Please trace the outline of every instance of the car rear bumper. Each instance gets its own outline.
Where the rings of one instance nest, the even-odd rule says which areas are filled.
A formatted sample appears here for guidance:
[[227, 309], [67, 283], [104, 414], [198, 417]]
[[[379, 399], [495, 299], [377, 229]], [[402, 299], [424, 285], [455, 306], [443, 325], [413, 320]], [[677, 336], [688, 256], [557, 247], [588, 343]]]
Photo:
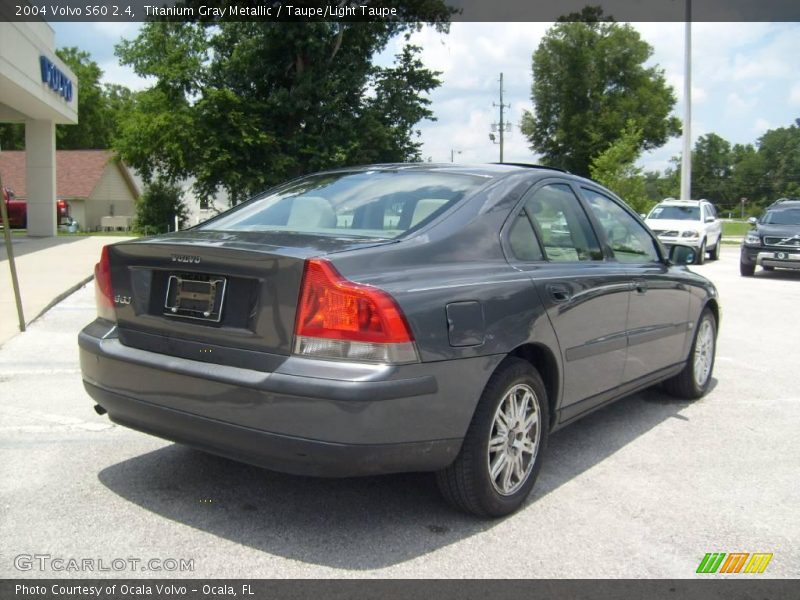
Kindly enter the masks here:
[[388, 444], [340, 444], [277, 434], [207, 418], [113, 393], [84, 381], [84, 386], [91, 397], [106, 411], [113, 422], [146, 433], [239, 461], [286, 473], [325, 477], [346, 477], [412, 471], [428, 471], [441, 469], [454, 460], [460, 449], [461, 439]]
[[284, 472], [333, 477], [409, 471], [432, 471], [445, 467], [456, 457], [484, 385], [503, 356], [494, 356], [397, 366], [350, 364], [289, 357], [271, 373], [163, 355], [123, 345], [113, 334], [104, 336], [96, 321], [79, 334], [81, 368], [86, 390], [116, 423], [228, 457]]

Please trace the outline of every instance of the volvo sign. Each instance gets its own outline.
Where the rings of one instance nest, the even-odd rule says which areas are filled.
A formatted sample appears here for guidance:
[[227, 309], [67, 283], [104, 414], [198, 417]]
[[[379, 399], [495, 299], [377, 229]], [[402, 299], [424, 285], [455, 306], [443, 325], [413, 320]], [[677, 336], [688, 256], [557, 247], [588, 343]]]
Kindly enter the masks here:
[[64, 98], [68, 102], [72, 101], [73, 93], [73, 85], [71, 80], [49, 59], [43, 55], [40, 58], [41, 76], [42, 82], [46, 83], [50, 88]]

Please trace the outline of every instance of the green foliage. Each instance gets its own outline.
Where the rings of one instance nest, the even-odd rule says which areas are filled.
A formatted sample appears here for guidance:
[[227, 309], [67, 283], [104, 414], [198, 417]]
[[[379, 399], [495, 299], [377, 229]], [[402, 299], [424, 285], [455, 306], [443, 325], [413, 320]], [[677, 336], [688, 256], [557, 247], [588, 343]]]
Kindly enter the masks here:
[[639, 149], [641, 141], [642, 131], [633, 121], [629, 121], [616, 141], [594, 158], [590, 166], [590, 173], [592, 178], [606, 187], [622, 198], [637, 212], [645, 212], [648, 208], [650, 203], [647, 198], [645, 189], [646, 181], [641, 169], [635, 165], [640, 153]]
[[[118, 57], [140, 75], [155, 78], [155, 86], [136, 94], [132, 108], [124, 115], [114, 145], [124, 160], [147, 179], [160, 174], [172, 179], [195, 178], [198, 195], [213, 195], [221, 186], [234, 203], [271, 185], [308, 172], [359, 163], [418, 160], [420, 145], [415, 127], [420, 120], [434, 118], [425, 95], [439, 85], [438, 74], [425, 68], [418, 57], [419, 48], [406, 44], [391, 68], [373, 66], [372, 57], [384, 49], [393, 35], [419, 27], [415, 22], [343, 23], [289, 23], [249, 22], [187, 23], [153, 22], [145, 24], [137, 38], [117, 46]], [[412, 3], [421, 11], [408, 20], [443, 22], [450, 13], [439, 0]]]
[[642, 132], [637, 146], [638, 152], [659, 147], [680, 131], [679, 119], [669, 116], [676, 102], [672, 88], [666, 84], [663, 70], [657, 67], [644, 67], [645, 62], [652, 56], [653, 49], [631, 25], [603, 21], [602, 10], [590, 8], [570, 17], [586, 19], [579, 22], [559, 22], [548, 31], [534, 53], [532, 62], [533, 74], [532, 99], [535, 111], [523, 113], [521, 130], [529, 139], [532, 150], [540, 154], [544, 163], [563, 168], [580, 175], [589, 175], [592, 160], [617, 139], [630, 119]]
[[[56, 125], [56, 145], [58, 149], [105, 149], [110, 147], [112, 139], [116, 132], [118, 116], [130, 107], [132, 93], [127, 88], [114, 84], [100, 84], [103, 72], [95, 61], [91, 60], [90, 54], [75, 47], [57, 49], [56, 53], [75, 74], [79, 82], [78, 125]], [[13, 124], [0, 124], [0, 148], [8, 150], [24, 150], [25, 146], [24, 124], [19, 123]]]
[[[794, 125], [767, 131], [753, 144], [737, 144], [733, 146], [726, 140], [713, 133], [699, 137], [692, 152], [692, 198], [707, 198], [724, 212], [731, 212], [737, 216], [741, 214], [741, 198], [746, 198], [745, 213], [752, 216], [760, 214], [764, 207], [780, 197], [800, 196], [800, 126]], [[679, 158], [673, 158], [675, 168], [668, 171], [667, 178], [678, 182], [680, 177]], [[677, 189], [674, 193], [665, 195], [677, 196]]]
[[148, 184], [136, 204], [136, 229], [143, 234], [148, 235], [167, 232], [174, 229], [175, 216], [178, 217], [180, 227], [184, 226], [188, 218], [188, 211], [182, 200], [182, 191], [180, 187], [164, 179], [156, 179]]

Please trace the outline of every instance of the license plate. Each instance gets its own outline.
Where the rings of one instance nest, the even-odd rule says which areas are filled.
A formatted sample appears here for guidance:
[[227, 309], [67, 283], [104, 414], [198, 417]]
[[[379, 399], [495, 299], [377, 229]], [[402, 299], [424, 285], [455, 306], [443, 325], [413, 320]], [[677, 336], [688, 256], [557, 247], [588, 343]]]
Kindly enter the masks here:
[[214, 322], [220, 322], [226, 286], [225, 278], [214, 276], [198, 275], [171, 275], [168, 280], [167, 291], [164, 306], [164, 315], [196, 319]]

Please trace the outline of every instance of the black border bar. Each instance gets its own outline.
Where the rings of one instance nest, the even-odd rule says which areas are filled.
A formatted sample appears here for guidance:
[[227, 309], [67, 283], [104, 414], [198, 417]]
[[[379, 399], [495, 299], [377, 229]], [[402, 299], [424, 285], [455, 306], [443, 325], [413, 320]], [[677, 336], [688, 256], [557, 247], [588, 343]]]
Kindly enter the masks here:
[[[429, 10], [439, 0], [136, 0], [0, 0], [0, 21], [101, 22], [142, 22], [148, 20], [182, 21], [215, 20], [291, 22], [314, 21], [342, 22], [404, 20], [408, 14]], [[700, 22], [800, 22], [800, 1], [795, 0], [467, 0], [444, 0], [449, 9], [451, 22], [551, 22], [563, 16], [580, 12], [586, 6], [599, 6], [605, 15], [624, 22], [684, 22], [689, 10], [690, 20]], [[147, 6], [171, 9], [174, 14], [157, 14]]]
[[[537, 580], [346, 580], [272, 580], [130, 579], [124, 580], [102, 579], [12, 579], [0, 580], [0, 597], [4, 600], [85, 600], [92, 598], [103, 600], [152, 600], [166, 598], [174, 600], [216, 600], [236, 598], [240, 600], [384, 600], [420, 600], [431, 598], [438, 600], [484, 600], [525, 599], [616, 600], [627, 598], [654, 600], [773, 600], [796, 599], [800, 594], [800, 580], [764, 579], [760, 576], [722, 578], [717, 575], [706, 578], [689, 580], [604, 580], [589, 579]], [[31, 592], [31, 588], [38, 588], [40, 592]], [[25, 593], [20, 586], [28, 588]]]

